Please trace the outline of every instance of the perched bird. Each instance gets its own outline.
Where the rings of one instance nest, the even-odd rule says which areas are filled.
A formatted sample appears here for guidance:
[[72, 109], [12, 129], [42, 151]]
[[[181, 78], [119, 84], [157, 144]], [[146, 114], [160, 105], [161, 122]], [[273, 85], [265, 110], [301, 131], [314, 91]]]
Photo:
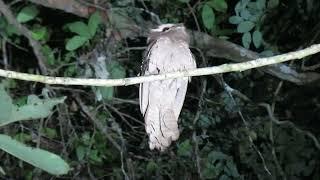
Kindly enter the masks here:
[[[188, 81], [190, 81], [190, 77], [183, 77], [185, 78], [180, 78], [165, 80], [141, 83], [139, 91], [140, 109], [145, 121], [145, 128], [149, 138], [149, 145], [150, 149], [157, 149], [162, 151], [169, 147], [171, 143], [179, 138], [178, 119], [180, 113], [183, 105], [187, 89]], [[142, 75], [152, 75], [178, 71], [196, 68], [196, 63], [189, 48], [189, 37], [183, 24], [163, 24], [154, 29], [151, 30], [148, 38], [148, 45], [142, 65], [141, 72]]]

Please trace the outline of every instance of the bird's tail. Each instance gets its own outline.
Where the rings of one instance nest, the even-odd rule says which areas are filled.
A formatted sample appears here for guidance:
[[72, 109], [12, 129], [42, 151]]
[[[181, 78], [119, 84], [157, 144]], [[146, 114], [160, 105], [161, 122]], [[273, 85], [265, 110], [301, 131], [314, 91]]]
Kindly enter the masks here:
[[179, 138], [178, 119], [179, 118], [174, 115], [174, 111], [171, 109], [160, 110], [159, 108], [151, 108], [149, 107], [145, 116], [146, 130], [149, 136], [149, 145], [150, 149], [154, 149], [154, 148], [158, 149], [162, 151], [165, 150], [169, 145], [170, 147], [171, 142], [176, 140]]

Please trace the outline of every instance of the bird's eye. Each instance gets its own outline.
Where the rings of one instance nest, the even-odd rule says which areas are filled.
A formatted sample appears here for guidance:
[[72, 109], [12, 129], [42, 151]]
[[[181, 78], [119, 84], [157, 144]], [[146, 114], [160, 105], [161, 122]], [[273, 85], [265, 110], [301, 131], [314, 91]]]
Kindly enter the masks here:
[[170, 28], [167, 27], [163, 28], [162, 32], [168, 31], [169, 29]]

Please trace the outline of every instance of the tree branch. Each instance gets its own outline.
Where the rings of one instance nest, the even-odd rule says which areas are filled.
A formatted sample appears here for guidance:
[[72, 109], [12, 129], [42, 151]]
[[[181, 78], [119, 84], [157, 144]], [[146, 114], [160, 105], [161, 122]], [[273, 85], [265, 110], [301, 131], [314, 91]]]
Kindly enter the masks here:
[[202, 68], [188, 70], [177, 72], [167, 73], [158, 75], [154, 75], [135, 77], [119, 79], [88, 79], [61, 77], [55, 77], [38, 75], [23, 73], [12, 71], [7, 71], [0, 68], [0, 76], [15, 79], [30, 81], [39, 82], [49, 84], [74, 85], [104, 86], [124, 86], [159, 80], [171, 79], [184, 77], [199, 76], [215, 74], [230, 72], [241, 71], [274, 64], [283, 62], [295, 59], [300, 59], [307, 56], [320, 52], [320, 44], [316, 44], [305, 49], [284, 54], [276, 56], [265, 58], [261, 58], [254, 60], [241, 63], [229, 64], [225, 64], [218, 66]]
[[88, 17], [90, 14], [90, 7], [87, 6], [80, 3], [76, 0], [71, 0], [65, 1], [55, 0], [51, 1], [45, 0], [29, 0], [30, 2], [44, 6], [50, 8], [58, 9], [66, 12], [74, 14], [81, 17]]
[[[202, 32], [194, 31], [189, 31], [191, 38], [191, 45], [196, 47], [204, 51], [206, 56], [211, 57], [215, 57], [224, 58], [236, 62], [243, 62], [259, 58], [259, 54], [244, 48], [231, 42], [214, 37]], [[276, 64], [274, 65], [261, 68], [261, 70], [280, 79], [294, 83], [300, 85], [309, 84], [316, 81], [320, 78], [320, 74], [315, 72], [309, 72], [299, 73], [294, 69], [284, 64]], [[90, 11], [98, 10], [99, 9], [92, 9], [92, 7], [81, 4], [74, 0], [70, 0], [67, 4], [64, 0], [62, 4], [62, 2], [58, 0], [51, 1], [39, 0], [28, 0], [36, 4], [39, 4], [49, 8], [59, 9], [64, 11], [70, 13], [83, 17], [87, 17], [90, 15]], [[127, 17], [123, 16], [123, 18], [127, 18], [126, 22], [131, 24], [125, 26], [131, 28], [120, 28], [119, 30], [122, 38], [130, 37], [131, 38], [141, 36], [147, 36], [151, 27], [155, 25], [148, 21], [141, 21], [139, 18], [139, 25], [134, 22], [131, 17]], [[99, 10], [105, 16], [112, 16], [112, 11], [106, 10]], [[104, 19], [104, 21], [108, 21], [108, 19]], [[119, 26], [121, 27], [121, 21]]]

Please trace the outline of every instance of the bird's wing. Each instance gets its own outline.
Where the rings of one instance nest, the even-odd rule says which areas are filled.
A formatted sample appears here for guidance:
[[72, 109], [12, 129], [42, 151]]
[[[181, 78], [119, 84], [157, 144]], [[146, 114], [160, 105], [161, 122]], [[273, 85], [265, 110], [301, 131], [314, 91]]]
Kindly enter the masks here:
[[[195, 69], [196, 67], [196, 63], [192, 54], [187, 44], [183, 44], [180, 46], [176, 48], [173, 57], [173, 59], [176, 60], [175, 63], [178, 68], [177, 70], [182, 70]], [[179, 117], [185, 98], [185, 97], [187, 90], [188, 83], [191, 79], [191, 77], [183, 77], [185, 78], [180, 78], [176, 79], [176, 95], [174, 101], [174, 111], [176, 116]]]
[[[139, 89], [139, 98], [140, 110], [143, 116], [145, 115], [147, 109], [148, 103], [149, 85], [149, 83], [147, 82], [145, 83], [141, 83]], [[146, 75], [150, 74], [149, 71], [149, 63], [150, 59], [151, 51], [156, 42], [157, 41], [154, 41], [150, 43], [145, 52], [142, 63], [141, 70], [141, 75]]]
[[149, 88], [149, 83], [147, 82], [145, 83], [141, 83], [139, 89], [139, 101], [141, 114], [144, 116], [149, 103], [148, 104]]

